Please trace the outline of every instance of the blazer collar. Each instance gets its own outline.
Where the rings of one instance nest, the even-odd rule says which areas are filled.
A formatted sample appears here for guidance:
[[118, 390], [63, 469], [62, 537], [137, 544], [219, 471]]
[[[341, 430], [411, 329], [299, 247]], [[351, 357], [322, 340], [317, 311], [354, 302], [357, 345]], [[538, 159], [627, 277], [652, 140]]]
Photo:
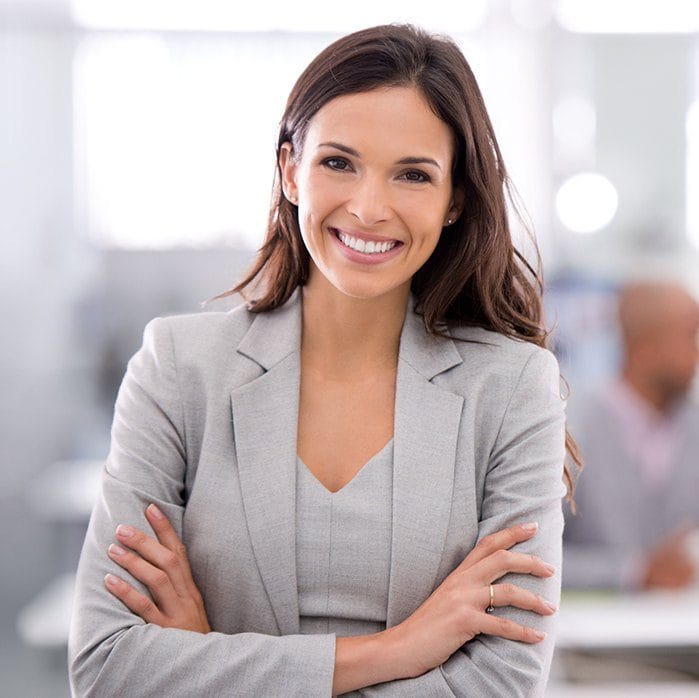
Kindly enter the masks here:
[[[300, 630], [296, 565], [296, 481], [302, 299], [301, 288], [297, 288], [285, 304], [271, 312], [257, 314], [236, 350], [258, 364], [260, 370], [252, 380], [231, 390], [231, 404], [237, 463], [245, 516], [258, 568], [278, 624], [280, 635], [297, 634]], [[452, 339], [433, 338], [425, 332], [421, 317], [415, 313], [412, 293], [400, 338], [395, 401], [391, 563], [386, 627], [398, 624], [416, 610], [436, 586], [451, 510], [457, 442], [464, 398], [431, 382], [432, 377], [462, 362]]]
[[[239, 352], [256, 362], [267, 371], [293, 352], [300, 351], [302, 323], [302, 289], [298, 286], [284, 305], [271, 312], [256, 314], [251, 326], [237, 348]], [[415, 313], [416, 298], [411, 291], [405, 321], [402, 329], [399, 346], [399, 357], [403, 359], [428, 380], [463, 361], [453, 341], [445, 341], [427, 333], [424, 327], [422, 316]]]

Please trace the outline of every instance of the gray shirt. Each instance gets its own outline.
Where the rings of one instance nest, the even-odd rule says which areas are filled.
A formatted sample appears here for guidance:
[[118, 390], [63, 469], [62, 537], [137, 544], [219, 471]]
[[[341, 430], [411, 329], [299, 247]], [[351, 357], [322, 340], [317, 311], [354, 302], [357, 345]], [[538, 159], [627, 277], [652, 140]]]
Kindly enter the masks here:
[[329, 491], [297, 456], [297, 507], [296, 546], [300, 625], [301, 634], [334, 633], [341, 637], [376, 633], [386, 629], [392, 526], [392, 489], [393, 441], [392, 437], [378, 453], [374, 454], [346, 485], [336, 492]]

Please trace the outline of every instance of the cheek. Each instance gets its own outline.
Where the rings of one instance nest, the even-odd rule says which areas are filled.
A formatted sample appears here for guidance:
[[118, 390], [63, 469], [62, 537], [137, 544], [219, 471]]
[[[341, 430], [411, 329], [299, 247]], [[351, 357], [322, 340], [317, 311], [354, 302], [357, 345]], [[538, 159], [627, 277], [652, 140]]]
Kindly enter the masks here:
[[421, 209], [411, 220], [410, 228], [413, 236], [413, 243], [419, 246], [420, 248], [430, 252], [436, 247], [442, 233], [442, 218], [438, 217], [432, 212], [426, 214], [425, 209]]
[[316, 263], [319, 263], [322, 256], [328, 245], [332, 241], [327, 239], [329, 235], [327, 228], [327, 223], [331, 210], [324, 209], [314, 201], [306, 199], [303, 205], [299, 207], [299, 226], [302, 239], [307, 250]]
[[325, 176], [321, 173], [314, 173], [304, 178], [303, 183], [300, 187], [300, 193], [303, 195], [307, 208], [314, 210], [321, 210], [330, 206], [341, 200], [346, 189], [338, 180]]
[[340, 207], [342, 203], [334, 189], [326, 187], [310, 187], [305, 194], [300, 194], [299, 219], [302, 235], [307, 236], [317, 236], [332, 214]]
[[684, 358], [684, 363], [687, 368], [687, 372], [691, 373], [695, 371], [697, 367], [697, 363], [698, 357], [697, 352], [695, 348], [691, 346], [686, 346], [683, 356]]
[[443, 212], [447, 211], [447, 207], [442, 200], [442, 196], [436, 196], [430, 195], [426, 192], [422, 192], [421, 195], [414, 194], [406, 197], [398, 203], [398, 209], [405, 221], [413, 231], [426, 241], [434, 238], [438, 238], [443, 228], [444, 218]]
[[299, 191], [299, 223], [304, 236], [312, 233], [314, 229], [324, 218], [327, 214], [330, 197], [326, 187], [307, 180], [305, 187]]
[[318, 235], [317, 231], [320, 229], [320, 221], [311, 209], [299, 210], [299, 224], [301, 236], [308, 251], [312, 253], [313, 249], [318, 247], [317, 239]]
[[664, 353], [660, 370], [677, 381], [678, 376], [682, 380], [690, 378], [693, 371], [695, 362], [691, 354], [687, 351], [686, 347], [680, 347], [676, 345], [674, 346], [668, 346], [668, 350]]

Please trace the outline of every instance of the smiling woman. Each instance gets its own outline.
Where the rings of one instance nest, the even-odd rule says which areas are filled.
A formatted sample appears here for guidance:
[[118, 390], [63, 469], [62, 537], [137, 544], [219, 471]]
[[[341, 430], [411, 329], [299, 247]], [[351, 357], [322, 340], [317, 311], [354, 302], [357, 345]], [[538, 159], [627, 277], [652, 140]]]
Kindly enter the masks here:
[[284, 190], [288, 199], [298, 199], [298, 222], [304, 245], [312, 260], [307, 289], [326, 283], [347, 297], [363, 298], [390, 293], [405, 303], [413, 275], [430, 257], [448, 220], [458, 218], [463, 192], [454, 191], [451, 174], [454, 140], [451, 129], [435, 114], [417, 87], [380, 88], [337, 97], [323, 106], [310, 122], [303, 144], [282, 143], [280, 157]]
[[[465, 58], [453, 42], [407, 25], [385, 25], [347, 35], [320, 53], [300, 76], [289, 97], [277, 140], [276, 180], [265, 241], [248, 275], [222, 297], [240, 291], [246, 301], [231, 311], [156, 318], [145, 327], [143, 346], [130, 361], [117, 399], [110, 451], [80, 560], [69, 648], [71, 686], [75, 695], [196, 695], [539, 696], [544, 692], [553, 650], [553, 615], [560, 593], [562, 498], [573, 480], [565, 462], [566, 429], [557, 362], [548, 350], [541, 315], [541, 278], [512, 244], [507, 213], [508, 178], [480, 92]], [[576, 464], [574, 443], [566, 442]]]

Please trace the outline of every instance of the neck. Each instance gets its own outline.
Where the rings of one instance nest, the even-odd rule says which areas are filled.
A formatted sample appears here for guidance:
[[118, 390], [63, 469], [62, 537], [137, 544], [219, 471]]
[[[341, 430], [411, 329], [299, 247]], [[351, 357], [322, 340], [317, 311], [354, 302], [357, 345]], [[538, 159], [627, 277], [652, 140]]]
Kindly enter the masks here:
[[339, 291], [321, 275], [316, 274], [317, 284], [310, 281], [302, 288], [303, 298], [302, 356], [304, 363], [315, 371], [321, 371], [324, 377], [334, 376], [340, 379], [357, 379], [363, 376], [375, 376], [377, 372], [396, 369], [400, 337], [409, 299], [409, 286], [400, 287], [380, 296], [372, 298], [354, 298]]

